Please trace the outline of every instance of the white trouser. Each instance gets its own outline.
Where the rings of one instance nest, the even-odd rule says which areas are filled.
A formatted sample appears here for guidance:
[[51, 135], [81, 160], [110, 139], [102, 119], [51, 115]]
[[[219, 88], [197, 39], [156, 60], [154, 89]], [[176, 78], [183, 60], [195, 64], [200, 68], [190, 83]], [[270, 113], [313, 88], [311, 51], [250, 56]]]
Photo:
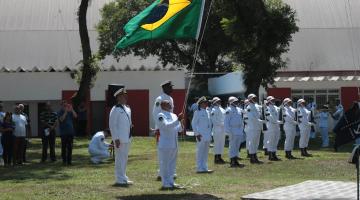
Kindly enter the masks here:
[[170, 187], [174, 186], [174, 176], [176, 167], [176, 163], [178, 150], [177, 148], [159, 148], [158, 150], [159, 160], [159, 164], [160, 168], [162, 184], [163, 187]]
[[300, 129], [300, 133], [299, 148], [306, 148], [308, 147], [308, 143], [310, 138], [311, 127], [309, 126], [301, 126]]
[[115, 146], [115, 171], [116, 183], [118, 183], [122, 184], [127, 183], [128, 179], [128, 178], [126, 175], [126, 168], [128, 159], [128, 155], [130, 146], [130, 143], [121, 143], [119, 148], [116, 148]]
[[213, 133], [214, 143], [214, 153], [215, 155], [219, 155], [223, 154], [225, 142], [225, 137], [226, 137], [224, 129], [224, 126], [215, 126], [214, 129]]
[[287, 151], [292, 151], [294, 148], [294, 144], [296, 133], [296, 127], [284, 127], [285, 134], [286, 136], [284, 146], [284, 150]]
[[261, 129], [255, 130], [257, 129], [249, 129], [245, 132], [247, 133], [246, 135], [247, 147], [249, 151], [249, 154], [256, 154], [258, 149], [260, 139]]
[[269, 133], [268, 135], [269, 130], [265, 131], [261, 131], [263, 132], [263, 149], [268, 149], [269, 147], [268, 148], [268, 143]]
[[98, 163], [110, 157], [110, 155], [109, 151], [105, 150], [93, 149], [89, 149], [89, 152], [91, 157], [91, 161], [94, 163]]
[[277, 147], [280, 137], [280, 129], [273, 129], [269, 130], [264, 134], [267, 135], [267, 140], [266, 144], [267, 144], [268, 151], [272, 152], [276, 152], [277, 151]]
[[240, 135], [229, 134], [229, 158], [239, 157], [239, 150], [240, 146], [243, 141], [243, 137], [244, 136]]
[[200, 142], [197, 142], [197, 150], [196, 154], [197, 164], [197, 171], [200, 172], [207, 171], [208, 169], [208, 163], [207, 165], [208, 160], [208, 156], [210, 141], [205, 141], [201, 140]]
[[322, 147], [328, 147], [329, 145], [329, 140], [328, 131], [328, 127], [321, 127], [318, 129], [320, 129], [322, 140]]

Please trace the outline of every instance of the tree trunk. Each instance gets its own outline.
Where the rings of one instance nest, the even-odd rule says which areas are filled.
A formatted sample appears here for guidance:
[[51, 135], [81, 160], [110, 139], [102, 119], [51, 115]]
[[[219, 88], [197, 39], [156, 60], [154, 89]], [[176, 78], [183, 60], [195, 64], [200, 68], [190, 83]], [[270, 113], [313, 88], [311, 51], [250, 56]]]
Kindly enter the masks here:
[[88, 33], [86, 16], [89, 2], [89, 0], [81, 0], [81, 3], [79, 7], [78, 13], [79, 31], [81, 42], [83, 58], [82, 69], [82, 74], [78, 91], [76, 95], [72, 100], [75, 109], [76, 108], [77, 108], [80, 103], [86, 100], [87, 95], [90, 90], [91, 81], [94, 75], [93, 74], [91, 68], [91, 56], [92, 56], [89, 37]]

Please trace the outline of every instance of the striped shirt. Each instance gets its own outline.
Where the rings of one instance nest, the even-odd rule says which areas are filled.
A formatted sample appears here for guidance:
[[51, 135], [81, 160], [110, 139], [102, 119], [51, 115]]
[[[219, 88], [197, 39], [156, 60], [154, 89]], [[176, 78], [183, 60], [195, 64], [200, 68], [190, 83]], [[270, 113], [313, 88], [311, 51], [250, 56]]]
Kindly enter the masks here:
[[53, 126], [56, 122], [58, 118], [57, 113], [55, 112], [51, 112], [45, 111], [40, 113], [40, 121], [46, 125], [47, 124], [51, 126]]

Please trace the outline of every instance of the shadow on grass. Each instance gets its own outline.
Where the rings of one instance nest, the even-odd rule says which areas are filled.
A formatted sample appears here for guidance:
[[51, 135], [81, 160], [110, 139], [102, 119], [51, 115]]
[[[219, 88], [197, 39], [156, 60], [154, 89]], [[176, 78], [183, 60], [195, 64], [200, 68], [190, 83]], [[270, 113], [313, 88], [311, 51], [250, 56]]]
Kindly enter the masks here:
[[152, 194], [146, 195], [148, 194], [134, 196], [130, 196], [116, 197], [117, 200], [191, 200], [219, 200], [224, 199], [208, 194], [198, 194], [190, 193], [187, 193], [183, 194]]

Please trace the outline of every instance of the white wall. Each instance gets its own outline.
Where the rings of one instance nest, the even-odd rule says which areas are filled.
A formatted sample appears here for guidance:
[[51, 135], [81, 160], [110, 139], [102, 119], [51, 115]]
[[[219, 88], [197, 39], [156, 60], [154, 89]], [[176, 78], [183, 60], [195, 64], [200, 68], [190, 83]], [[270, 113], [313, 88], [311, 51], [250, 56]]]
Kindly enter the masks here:
[[342, 87], [359, 87], [360, 85], [360, 81], [345, 81], [339, 80], [337, 81], [286, 81], [288, 82], [283, 81], [275, 82], [276, 87], [280, 88], [285, 87], [285, 88], [298, 89], [308, 89], [312, 90], [321, 89], [338, 89]]

